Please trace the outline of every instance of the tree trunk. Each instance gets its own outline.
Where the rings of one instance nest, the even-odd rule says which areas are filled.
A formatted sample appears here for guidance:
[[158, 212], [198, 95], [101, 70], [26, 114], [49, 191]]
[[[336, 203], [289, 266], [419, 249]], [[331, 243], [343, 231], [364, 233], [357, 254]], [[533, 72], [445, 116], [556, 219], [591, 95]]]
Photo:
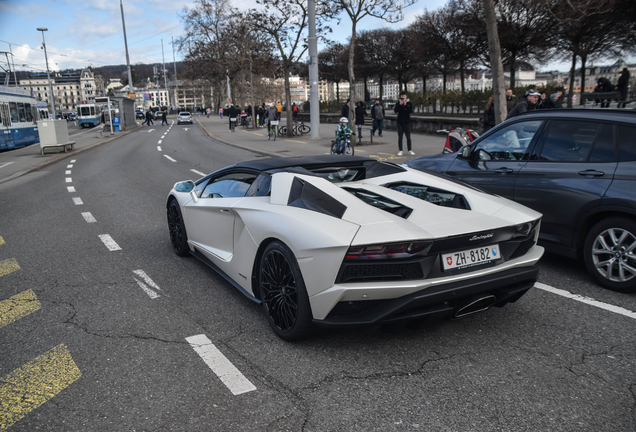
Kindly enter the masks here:
[[510, 63], [510, 88], [514, 91], [516, 84], [516, 60], [514, 54], [511, 58]]
[[568, 109], [573, 107], [572, 103], [572, 99], [574, 90], [575, 73], [576, 63], [576, 59], [577, 55], [574, 53], [572, 57], [572, 61], [570, 73], [569, 91], [568, 92], [567, 105]]
[[465, 62], [461, 60], [460, 65], [460, 74], [461, 88], [461, 92], [463, 96], [465, 93], [465, 74], [464, 67]]
[[355, 84], [354, 63], [354, 51], [356, 39], [356, 22], [352, 18], [352, 31], [350, 41], [350, 48], [348, 65], [349, 73], [350, 96], [349, 98], [351, 102], [349, 113], [349, 120], [351, 125], [355, 124], [354, 123], [355, 117], [355, 110], [354, 108], [359, 98], [358, 97], [356, 88]]
[[496, 18], [493, 0], [484, 0], [484, 6], [488, 39], [490, 59], [492, 70], [493, 87], [495, 106], [495, 116], [497, 125], [506, 119], [507, 111], [505, 96], [505, 80], [501, 55], [500, 43], [498, 34]]
[[[581, 89], [580, 94], [584, 93], [585, 91], [586, 69], [586, 65], [587, 55], [581, 55], [581, 85]], [[580, 105], [584, 105], [585, 103], [582, 97], [579, 98], [579, 103]]]
[[336, 82], [336, 98], [338, 102], [339, 103], [340, 103], [340, 99], [339, 86], [339, 82]]
[[254, 102], [254, 92], [253, 67], [253, 60], [251, 56], [250, 59], [250, 99], [251, 113], [247, 112], [249, 117], [251, 114], [252, 120], [252, 129], [256, 129], [256, 114]]
[[379, 77], [379, 97], [380, 101], [382, 101], [383, 95], [383, 81], [384, 74], [381, 74]]
[[291, 108], [291, 93], [289, 79], [289, 72], [290, 66], [286, 65], [284, 69], [285, 98], [286, 104], [285, 103], [286, 111], [287, 137], [292, 137], [293, 127], [293, 120]]
[[446, 93], [447, 77], [447, 73], [445, 72], [443, 72], [443, 91], [444, 95]]

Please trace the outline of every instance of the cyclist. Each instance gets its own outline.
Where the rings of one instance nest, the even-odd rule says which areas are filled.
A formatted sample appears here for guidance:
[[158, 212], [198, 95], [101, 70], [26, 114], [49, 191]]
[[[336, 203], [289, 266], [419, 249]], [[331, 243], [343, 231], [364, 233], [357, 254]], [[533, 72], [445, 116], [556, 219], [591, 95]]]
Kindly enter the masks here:
[[233, 131], [232, 124], [232, 120], [233, 118], [235, 123], [236, 122], [237, 112], [236, 107], [235, 109], [234, 105], [230, 104], [229, 109], [229, 116], [228, 114], [229, 122], [229, 130], [232, 131]]
[[265, 118], [267, 119], [268, 129], [268, 134], [271, 133], [275, 133], [275, 129], [273, 132], [271, 122], [272, 121], [278, 120], [278, 114], [277, 109], [274, 105], [273, 103], [269, 104], [269, 106], [265, 114]]
[[354, 133], [349, 129], [348, 125], [348, 121], [347, 117], [342, 117], [339, 121], [340, 123], [337, 130], [336, 135], [336, 146], [335, 153], [338, 154], [342, 153], [344, 149], [341, 146], [341, 141], [347, 138], [346, 135], [348, 134], [350, 135]]

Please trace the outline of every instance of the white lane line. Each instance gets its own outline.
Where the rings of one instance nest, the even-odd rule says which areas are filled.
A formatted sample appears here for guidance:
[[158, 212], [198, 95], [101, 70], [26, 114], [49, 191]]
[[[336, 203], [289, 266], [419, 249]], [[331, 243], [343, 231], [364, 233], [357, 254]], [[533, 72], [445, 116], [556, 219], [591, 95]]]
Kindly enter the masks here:
[[77, 192], [76, 191], [74, 187], [72, 186], [68, 187], [67, 188], [68, 192], [73, 193]]
[[65, 182], [68, 183], [72, 183], [72, 178], [68, 177], [66, 179], [65, 177]]
[[85, 212], [81, 213], [83, 217], [86, 221], [88, 223], [95, 223], [97, 222], [90, 212]]
[[217, 349], [205, 335], [202, 334], [186, 338], [192, 347], [212, 370], [229, 389], [235, 395], [237, 395], [251, 391], [256, 390], [256, 387]]
[[162, 142], [162, 140], [158, 140], [158, 144], [161, 144]]
[[143, 279], [143, 282], [135, 277], [133, 277], [138, 284], [151, 299], [155, 299], [161, 296], [157, 293], [149, 287], [155, 288], [157, 290], [162, 291], [147, 275], [143, 270], [134, 270], [133, 273]]
[[542, 283], [536, 282], [534, 286], [539, 289], [577, 301], [615, 313], [634, 319], [636, 319], [636, 312], [631, 311], [624, 308], [601, 302], [589, 297], [582, 296], [568, 292], [570, 291], [558, 289]]
[[203, 173], [194, 169], [191, 169], [190, 171], [203, 177], [203, 176], [207, 175]]
[[169, 160], [173, 162], [177, 162], [176, 160], [167, 155], [164, 155], [164, 157], [165, 157]]
[[77, 161], [75, 160], [71, 160], [70, 163], [74, 163]]
[[163, 139], [165, 138], [165, 134], [160, 138]]
[[67, 169], [73, 168], [73, 164], [69, 164], [68, 166], [67, 164]]
[[6, 163], [0, 164], [0, 168], [2, 168], [9, 165], [15, 163], [13, 162], [8, 162]]
[[75, 205], [83, 205], [83, 203], [80, 197], [74, 197], [72, 198]]
[[106, 234], [101, 234], [103, 235], [99, 235], [99, 237], [109, 250], [112, 251], [122, 250], [120, 246], [114, 241], [110, 235]]
[[71, 175], [71, 170], [66, 170], [65, 173], [65, 175]]
[[163, 151], [162, 150], [161, 146], [157, 146], [157, 150], [159, 151]]

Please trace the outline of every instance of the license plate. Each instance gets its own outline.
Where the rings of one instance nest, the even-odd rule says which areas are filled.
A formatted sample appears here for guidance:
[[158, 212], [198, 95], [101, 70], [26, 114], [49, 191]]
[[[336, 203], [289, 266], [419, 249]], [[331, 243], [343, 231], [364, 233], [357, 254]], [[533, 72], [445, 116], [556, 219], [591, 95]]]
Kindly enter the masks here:
[[274, 125], [278, 125], [279, 122], [277, 121], [270, 121], [270, 124], [276, 126]]
[[498, 245], [492, 245], [446, 254], [442, 254], [443, 270], [451, 270], [462, 269], [486, 264], [496, 260], [500, 259], [500, 254]]
[[236, 120], [236, 118], [230, 118], [231, 121], [235, 122]]

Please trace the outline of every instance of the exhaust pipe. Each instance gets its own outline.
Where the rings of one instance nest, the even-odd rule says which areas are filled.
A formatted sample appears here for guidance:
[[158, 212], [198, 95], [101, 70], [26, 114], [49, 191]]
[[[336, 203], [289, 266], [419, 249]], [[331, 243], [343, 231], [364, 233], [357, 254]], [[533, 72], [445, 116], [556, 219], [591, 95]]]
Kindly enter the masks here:
[[455, 318], [463, 317], [487, 310], [496, 303], [496, 297], [493, 295], [485, 295], [481, 296], [475, 296], [461, 301], [458, 306], [457, 310], [455, 314]]

